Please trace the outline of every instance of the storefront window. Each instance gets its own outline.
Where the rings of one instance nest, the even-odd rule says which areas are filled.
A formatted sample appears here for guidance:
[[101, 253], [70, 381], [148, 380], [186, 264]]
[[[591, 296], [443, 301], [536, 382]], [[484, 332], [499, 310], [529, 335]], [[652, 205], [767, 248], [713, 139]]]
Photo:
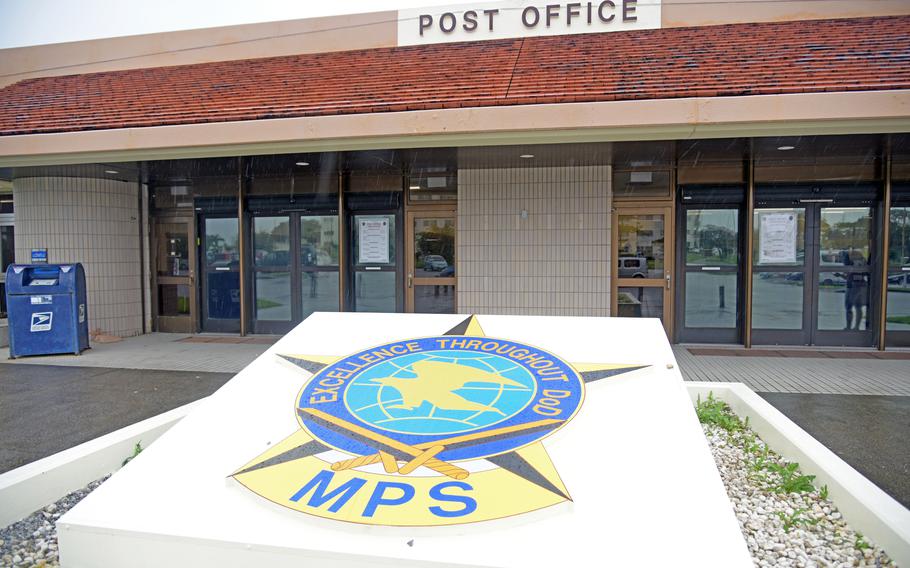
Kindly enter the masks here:
[[673, 142], [632, 142], [615, 144], [613, 156], [613, 190], [615, 199], [669, 198], [671, 194], [671, 172], [673, 164]]
[[755, 183], [777, 182], [834, 183], [869, 181], [880, 179], [881, 173], [880, 163], [883, 153], [883, 137], [876, 135], [851, 135], [847, 136], [808, 136], [757, 138], [753, 141]]
[[803, 328], [803, 272], [761, 272], [753, 275], [752, 310], [752, 329], [789, 330], [799, 330]]
[[642, 215], [618, 215], [618, 270], [617, 274], [619, 278], [644, 278], [659, 279], [664, 277], [665, 243], [664, 215]]
[[714, 139], [681, 141], [677, 143], [677, 161], [678, 171], [677, 178], [678, 184], [737, 184], [745, 182], [746, 162], [748, 154], [748, 140], [739, 138], [731, 139]]
[[738, 264], [739, 237], [738, 232], [738, 209], [688, 209], [686, 213], [686, 254], [685, 261], [687, 265], [709, 265], [734, 266]]

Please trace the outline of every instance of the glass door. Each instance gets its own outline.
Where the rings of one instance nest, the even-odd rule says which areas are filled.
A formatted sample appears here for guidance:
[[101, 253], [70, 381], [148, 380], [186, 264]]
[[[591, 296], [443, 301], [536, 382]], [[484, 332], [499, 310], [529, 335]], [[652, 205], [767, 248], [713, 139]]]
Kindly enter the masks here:
[[7, 221], [3, 218], [5, 215], [0, 214], [0, 319], [7, 317], [6, 295], [5, 290], [6, 276], [6, 272], [8, 265], [14, 262], [14, 253], [15, 249], [14, 240], [14, 226], [11, 219]]
[[[811, 286], [805, 285], [812, 270], [806, 263], [807, 206], [793, 207], [768, 207], [755, 209], [753, 223], [752, 326], [752, 338], [754, 344], [809, 344], [811, 340], [808, 315], [811, 311]], [[810, 263], [813, 256], [810, 252], [808, 256]]]
[[613, 220], [613, 250], [616, 270], [613, 288], [612, 313], [621, 317], [652, 317], [661, 319], [668, 336], [672, 336], [671, 287], [672, 264], [671, 243], [667, 240], [673, 235], [671, 207], [632, 207], [624, 206], [616, 209]]
[[871, 207], [818, 206], [814, 216], [817, 220], [813, 286], [814, 303], [813, 344], [825, 345], [872, 346], [874, 341], [873, 323], [875, 310], [872, 295], [873, 270], [871, 264], [873, 213]]
[[338, 311], [340, 298], [339, 289], [339, 246], [338, 215], [299, 215], [299, 250], [295, 257], [299, 259], [299, 286], [297, 296], [300, 300], [299, 314], [297, 318], [300, 322], [316, 311]]
[[408, 245], [406, 270], [407, 274], [406, 306], [407, 312], [426, 313], [456, 313], [456, 283], [455, 258], [456, 217], [454, 211], [436, 211], [430, 210], [425, 212], [415, 211], [408, 211], [407, 232], [406, 241]]
[[888, 264], [886, 318], [886, 342], [888, 346], [910, 346], [910, 205], [899, 204], [891, 207], [888, 254]]
[[739, 226], [740, 210], [737, 206], [724, 208], [713, 206], [705, 207], [689, 206], [681, 213], [680, 222], [684, 223], [685, 242], [680, 244], [683, 281], [678, 283], [677, 297], [680, 301], [677, 315], [679, 342], [736, 343], [740, 341], [740, 237]]
[[156, 301], [157, 331], [173, 333], [194, 333], [196, 329], [196, 296], [194, 292], [195, 272], [195, 247], [191, 246], [193, 231], [193, 219], [183, 218], [166, 219], [162, 218], [155, 223], [154, 230], [156, 277], [155, 288], [157, 292]]
[[779, 344], [869, 346], [873, 344], [874, 311], [872, 277], [875, 272], [872, 265], [873, 212], [871, 207], [840, 206], [827, 203], [806, 203], [796, 207], [774, 208], [756, 208], [754, 220], [753, 281], [752, 305], [753, 341], [758, 344]]
[[351, 273], [348, 308], [352, 311], [365, 312], [400, 312], [401, 297], [399, 293], [397, 244], [398, 240], [396, 213], [387, 211], [357, 213], [350, 215], [351, 255]]
[[290, 330], [293, 320], [292, 283], [292, 265], [294, 257], [291, 247], [291, 217], [287, 215], [253, 216], [252, 223], [253, 312], [254, 333], [284, 333]]
[[201, 216], [200, 221], [200, 252], [203, 275], [202, 298], [202, 330], [208, 332], [240, 333], [240, 277], [239, 224], [236, 217]]

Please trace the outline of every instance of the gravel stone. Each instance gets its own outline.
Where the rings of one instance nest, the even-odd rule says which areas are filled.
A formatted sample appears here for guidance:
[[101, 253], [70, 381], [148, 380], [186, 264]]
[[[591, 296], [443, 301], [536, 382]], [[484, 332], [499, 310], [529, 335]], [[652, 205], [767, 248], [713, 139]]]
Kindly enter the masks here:
[[820, 495], [819, 487], [807, 492], [783, 493], [780, 487], [783, 478], [775, 466], [787, 466], [787, 462], [774, 453], [747, 427], [740, 431], [727, 431], [713, 424], [701, 424], [754, 563], [758, 567], [774, 567], [795, 566], [804, 568], [891, 567], [896, 566], [883, 550], [848, 526], [834, 504]]
[[[809, 493], [781, 493], [774, 490], [781, 480], [780, 474], [755, 465], [760, 457], [766, 464], [787, 465], [785, 461], [775, 454], [749, 429], [730, 432], [712, 424], [701, 424], [754, 563], [755, 567], [776, 567], [795, 566], [801, 568], [897, 567], [884, 551], [851, 529], [831, 502], [822, 498], [817, 487]], [[36, 566], [59, 567], [56, 520], [106, 480], [108, 476], [71, 493], [20, 521], [0, 530], [0, 567]], [[791, 527], [785, 527], [784, 518], [791, 519]]]
[[104, 482], [109, 476], [96, 481], [83, 488], [73, 492], [24, 519], [4, 528], [0, 529], [0, 567], [59, 567], [56, 525], [56, 520]]

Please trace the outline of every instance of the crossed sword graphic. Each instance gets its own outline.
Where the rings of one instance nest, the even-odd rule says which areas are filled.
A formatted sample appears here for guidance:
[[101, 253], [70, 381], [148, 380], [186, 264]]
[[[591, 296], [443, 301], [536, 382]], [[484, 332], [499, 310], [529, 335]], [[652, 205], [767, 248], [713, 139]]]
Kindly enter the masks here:
[[[332, 429], [340, 429], [347, 437], [372, 447], [378, 453], [339, 461], [331, 465], [331, 470], [338, 471], [374, 464], [381, 461], [386, 472], [407, 475], [419, 467], [424, 466], [456, 480], [466, 479], [470, 474], [467, 470], [434, 457], [446, 449], [454, 449], [475, 445], [496, 439], [507, 438], [553, 428], [564, 421], [555, 419], [546, 419], [513, 426], [508, 426], [477, 433], [452, 437], [436, 441], [410, 445], [372, 431], [314, 408], [298, 408], [298, 413], [325, 427]], [[398, 467], [398, 461], [405, 461], [404, 466]]]

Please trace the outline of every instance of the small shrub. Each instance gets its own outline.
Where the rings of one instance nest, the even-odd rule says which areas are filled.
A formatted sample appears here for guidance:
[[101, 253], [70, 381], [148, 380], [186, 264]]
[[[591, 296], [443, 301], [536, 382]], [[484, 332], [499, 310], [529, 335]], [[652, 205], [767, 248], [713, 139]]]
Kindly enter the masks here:
[[143, 449], [141, 446], [141, 440], [136, 443], [134, 447], [133, 454], [122, 461], [122, 466], [124, 466], [141, 453]]
[[743, 424], [737, 416], [730, 411], [729, 407], [722, 401], [718, 400], [713, 397], [713, 392], [709, 392], [707, 400], [703, 401], [698, 397], [696, 405], [696, 413], [699, 420], [702, 424], [713, 424], [729, 432], [743, 431]]

